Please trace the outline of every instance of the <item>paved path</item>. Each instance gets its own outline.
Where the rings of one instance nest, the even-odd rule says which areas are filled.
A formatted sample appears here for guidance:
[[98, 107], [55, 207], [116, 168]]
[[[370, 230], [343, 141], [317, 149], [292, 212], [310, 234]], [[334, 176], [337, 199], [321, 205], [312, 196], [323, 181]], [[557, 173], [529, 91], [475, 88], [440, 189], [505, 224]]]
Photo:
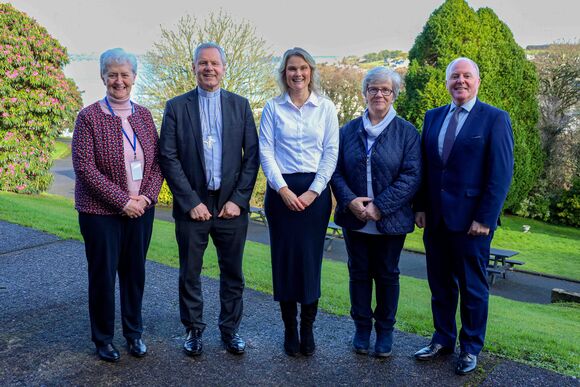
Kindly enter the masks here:
[[429, 339], [396, 331], [393, 357], [384, 360], [353, 354], [349, 346], [353, 326], [349, 318], [320, 313], [315, 325], [315, 331], [318, 347], [315, 356], [290, 358], [283, 353], [282, 343], [283, 329], [277, 305], [270, 296], [249, 289], [244, 292], [244, 317], [240, 331], [247, 340], [247, 353], [242, 356], [229, 355], [221, 346], [217, 327], [218, 303], [218, 281], [204, 278], [205, 317], [208, 324], [204, 337], [205, 351], [199, 358], [189, 358], [180, 350], [185, 334], [179, 321], [177, 286], [178, 269], [151, 262], [147, 262], [147, 278], [143, 310], [145, 330], [144, 338], [149, 346], [149, 353], [144, 359], [135, 359], [127, 354], [120, 330], [119, 310], [117, 316], [115, 343], [121, 350], [121, 361], [115, 365], [97, 360], [90, 338], [87, 305], [87, 274], [83, 243], [61, 239], [52, 235], [0, 221], [0, 385], [130, 385], [149, 386], [172, 385], [218, 386], [241, 385], [435, 385], [452, 386], [471, 385], [494, 386], [580, 386], [579, 380], [485, 354], [480, 357], [480, 368], [476, 373], [462, 378], [453, 374], [455, 355], [429, 363], [418, 363], [410, 356], [416, 349], [426, 344]]
[[[546, 304], [551, 302], [551, 289], [558, 288], [573, 292], [580, 293], [580, 283], [549, 278], [518, 272], [507, 272], [507, 279], [498, 278], [491, 289], [491, 294], [519, 301]], [[74, 199], [74, 181], [75, 177], [70, 157], [55, 161], [52, 169], [54, 180], [49, 192]], [[403, 251], [400, 261], [400, 271], [404, 275], [426, 280], [425, 255]], [[269, 236], [267, 227], [259, 223], [251, 222], [248, 234], [248, 240], [266, 244], [269, 244]], [[325, 258], [346, 262], [347, 258], [343, 240], [334, 240], [331, 251], [325, 253]], [[170, 210], [159, 207], [155, 210], [157, 218], [173, 222]]]

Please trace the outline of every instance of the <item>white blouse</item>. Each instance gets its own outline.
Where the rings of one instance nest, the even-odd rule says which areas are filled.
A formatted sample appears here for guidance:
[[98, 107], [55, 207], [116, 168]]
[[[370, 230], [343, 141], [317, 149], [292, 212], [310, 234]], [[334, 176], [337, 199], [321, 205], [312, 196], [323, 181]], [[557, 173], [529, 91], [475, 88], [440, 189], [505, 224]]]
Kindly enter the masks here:
[[260, 126], [259, 143], [261, 165], [270, 187], [277, 191], [288, 185], [281, 174], [304, 173], [317, 173], [309, 189], [320, 194], [326, 187], [331, 178], [336, 166], [338, 154], [339, 138], [337, 111], [332, 101], [327, 98], [311, 93], [308, 99], [301, 108], [297, 108], [292, 102], [290, 96], [286, 93], [268, 101], [263, 110]]

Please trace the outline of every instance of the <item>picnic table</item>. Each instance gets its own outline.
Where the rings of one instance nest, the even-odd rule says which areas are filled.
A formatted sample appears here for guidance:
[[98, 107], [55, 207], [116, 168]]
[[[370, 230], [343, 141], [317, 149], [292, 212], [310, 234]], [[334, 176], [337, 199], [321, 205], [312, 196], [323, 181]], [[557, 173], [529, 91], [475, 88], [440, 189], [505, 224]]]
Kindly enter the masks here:
[[519, 253], [516, 251], [494, 248], [491, 248], [489, 260], [487, 268], [488, 280], [491, 286], [493, 285], [497, 276], [500, 276], [505, 279], [506, 277], [506, 272], [513, 270], [514, 266], [523, 265], [525, 262], [518, 260], [512, 258]]

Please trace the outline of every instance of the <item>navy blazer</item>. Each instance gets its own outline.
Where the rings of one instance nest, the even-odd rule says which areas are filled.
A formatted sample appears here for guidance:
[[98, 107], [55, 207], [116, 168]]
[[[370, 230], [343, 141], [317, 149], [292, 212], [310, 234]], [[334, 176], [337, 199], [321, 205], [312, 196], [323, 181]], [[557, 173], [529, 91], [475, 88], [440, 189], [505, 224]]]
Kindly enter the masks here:
[[[160, 165], [173, 196], [173, 215], [175, 219], [190, 220], [189, 211], [201, 203], [207, 204], [208, 194], [205, 172], [205, 163], [199, 109], [198, 88], [169, 100], [166, 105], [161, 128], [160, 141]], [[254, 120], [248, 100], [238, 95], [222, 89], [221, 94], [223, 142], [222, 151], [222, 175], [220, 191], [218, 199], [218, 208], [222, 208], [226, 201], [232, 201], [243, 210], [249, 210], [249, 202], [256, 179], [259, 166], [258, 139]]]
[[[374, 196], [373, 202], [378, 208], [382, 217], [376, 224], [378, 231], [385, 234], [404, 234], [414, 231], [414, 215], [410, 204], [419, 187], [421, 179], [421, 166], [420, 137], [418, 131], [412, 124], [397, 116], [389, 124], [376, 139], [370, 152], [371, 162], [372, 184]], [[331, 186], [337, 201], [334, 220], [336, 224], [351, 230], [357, 230], [363, 227], [366, 223], [356, 218], [347, 205], [357, 197], [367, 196], [367, 148], [362, 116], [349, 122], [340, 129], [340, 142], [337, 166], [331, 181]]]
[[467, 231], [473, 220], [495, 229], [512, 180], [514, 161], [513, 151], [514, 143], [509, 113], [477, 100], [456, 139], [446, 164], [443, 163], [438, 151], [438, 138], [442, 125], [451, 105], [442, 106], [428, 111], [425, 116], [422, 136], [423, 174], [422, 187], [415, 203], [415, 210], [426, 212], [427, 227], [435, 226], [443, 219], [448, 228], [453, 231]]

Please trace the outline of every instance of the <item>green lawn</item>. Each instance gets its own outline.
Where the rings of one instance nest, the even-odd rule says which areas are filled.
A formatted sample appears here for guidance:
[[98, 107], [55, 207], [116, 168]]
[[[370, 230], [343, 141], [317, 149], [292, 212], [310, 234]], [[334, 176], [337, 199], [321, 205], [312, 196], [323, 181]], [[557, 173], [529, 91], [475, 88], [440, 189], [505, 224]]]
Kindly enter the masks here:
[[52, 152], [52, 156], [53, 160], [61, 159], [66, 157], [70, 155], [71, 151], [70, 144], [56, 140], [54, 148]]
[[[493, 247], [518, 251], [519, 255], [514, 258], [522, 261], [526, 264], [517, 268], [522, 270], [559, 276], [580, 280], [580, 229], [571, 227], [551, 225], [539, 221], [513, 216], [502, 216], [502, 226], [497, 229], [492, 243]], [[425, 253], [422, 239], [422, 230], [416, 229], [414, 233], [408, 235], [405, 245], [406, 249]], [[529, 225], [531, 230], [525, 233], [521, 230], [523, 225]]]
[[[492, 296], [491, 300], [485, 350], [515, 360], [574, 376], [580, 376], [580, 307], [576, 304], [541, 305], [518, 302]], [[0, 192], [0, 219], [36, 228], [62, 237], [81, 240], [77, 222], [77, 215], [71, 200], [53, 195], [31, 196]], [[403, 331], [429, 336], [432, 330], [429, 290], [426, 281], [402, 276], [397, 328]], [[321, 308], [329, 312], [345, 316], [349, 315], [348, 274], [346, 265], [339, 262], [324, 260], [323, 268]], [[247, 242], [244, 260], [244, 268], [247, 286], [268, 293], [272, 292], [269, 247], [253, 242]], [[149, 259], [174, 267], [178, 266], [177, 248], [174, 237], [173, 223], [155, 220], [152, 243], [148, 255]], [[213, 247], [208, 250], [204, 264], [204, 275], [217, 278], [219, 271]], [[506, 234], [512, 226], [515, 233], [519, 224], [506, 222]], [[532, 231], [537, 226], [532, 221]]]

